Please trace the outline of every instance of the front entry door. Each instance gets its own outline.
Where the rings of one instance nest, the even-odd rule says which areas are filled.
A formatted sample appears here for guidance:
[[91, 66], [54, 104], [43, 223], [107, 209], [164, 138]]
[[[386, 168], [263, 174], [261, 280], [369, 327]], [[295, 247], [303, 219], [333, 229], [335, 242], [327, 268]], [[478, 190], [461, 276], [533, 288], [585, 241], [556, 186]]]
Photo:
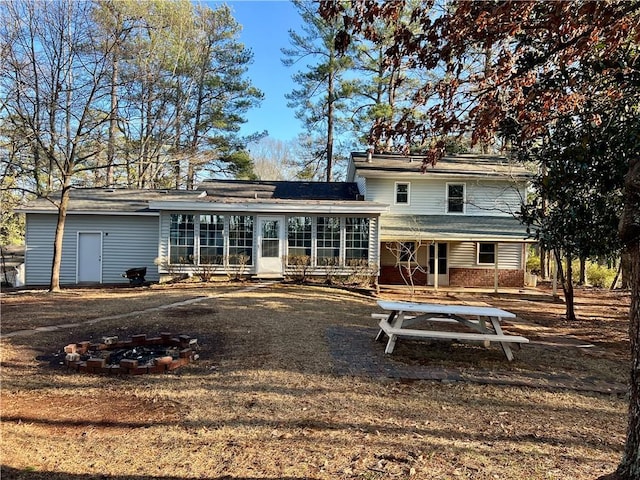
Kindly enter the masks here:
[[284, 238], [284, 231], [285, 221], [284, 217], [259, 217], [259, 226], [257, 271], [258, 275], [275, 276], [282, 276], [283, 272]]
[[102, 279], [102, 233], [98, 232], [78, 232], [77, 274], [77, 282], [80, 283], [84, 282], [89, 283], [101, 283]]
[[[435, 286], [449, 286], [448, 263], [448, 243], [437, 243], [429, 245], [429, 270], [428, 285]], [[436, 260], [436, 246], [438, 251], [437, 258], [437, 263]], [[437, 270], [437, 283], [436, 280], [436, 268]]]

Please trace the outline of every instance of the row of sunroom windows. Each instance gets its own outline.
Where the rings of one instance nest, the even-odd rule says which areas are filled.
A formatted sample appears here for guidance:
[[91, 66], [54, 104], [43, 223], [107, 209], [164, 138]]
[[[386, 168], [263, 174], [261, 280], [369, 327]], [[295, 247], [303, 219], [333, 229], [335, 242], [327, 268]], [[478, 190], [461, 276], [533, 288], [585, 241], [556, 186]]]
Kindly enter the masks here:
[[[170, 223], [169, 256], [170, 264], [253, 265], [255, 252], [254, 238], [255, 218], [249, 215], [183, 214], [172, 214]], [[289, 264], [298, 263], [302, 257], [308, 263], [318, 266], [335, 265], [348, 265], [355, 261], [368, 261], [370, 219], [366, 217], [328, 217], [292, 216], [286, 218], [286, 256]], [[262, 238], [273, 238], [273, 222], [263, 222]]]

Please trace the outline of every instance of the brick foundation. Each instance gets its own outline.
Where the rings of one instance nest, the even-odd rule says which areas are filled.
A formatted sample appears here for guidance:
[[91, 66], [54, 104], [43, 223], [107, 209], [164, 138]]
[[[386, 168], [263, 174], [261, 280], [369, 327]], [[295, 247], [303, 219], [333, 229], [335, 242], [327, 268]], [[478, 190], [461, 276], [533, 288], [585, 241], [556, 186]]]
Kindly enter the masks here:
[[[380, 271], [380, 275], [378, 281], [380, 284], [395, 285], [406, 285], [397, 266], [381, 266]], [[420, 272], [416, 272], [413, 276], [414, 285], [421, 286], [427, 285], [427, 274]], [[406, 274], [405, 278], [410, 278]]]
[[[472, 287], [494, 287], [495, 269], [479, 269], [449, 268], [449, 286]], [[524, 286], [524, 270], [498, 270], [498, 285], [501, 287], [519, 288]]]

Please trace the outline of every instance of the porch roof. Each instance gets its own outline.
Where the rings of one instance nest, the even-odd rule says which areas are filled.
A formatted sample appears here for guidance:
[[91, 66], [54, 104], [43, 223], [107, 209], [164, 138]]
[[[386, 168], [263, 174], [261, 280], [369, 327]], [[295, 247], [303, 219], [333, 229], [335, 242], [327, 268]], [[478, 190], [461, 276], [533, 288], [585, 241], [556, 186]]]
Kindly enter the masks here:
[[408, 216], [404, 215], [384, 215], [380, 217], [382, 241], [418, 241], [488, 241], [511, 242], [531, 242], [534, 240], [526, 233], [526, 228], [518, 219], [511, 217], [487, 216], [425, 215]]

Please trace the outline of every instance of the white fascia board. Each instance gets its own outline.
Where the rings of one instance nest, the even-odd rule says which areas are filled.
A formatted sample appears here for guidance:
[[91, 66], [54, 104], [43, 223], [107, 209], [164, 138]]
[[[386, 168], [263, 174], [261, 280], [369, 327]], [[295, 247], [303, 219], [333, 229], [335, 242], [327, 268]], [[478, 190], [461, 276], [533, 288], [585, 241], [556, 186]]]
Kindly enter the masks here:
[[429, 171], [424, 173], [418, 172], [370, 172], [359, 170], [356, 175], [366, 178], [389, 178], [402, 179], [419, 178], [423, 179], [428, 178], [448, 179], [457, 180], [475, 180], [479, 179], [500, 181], [511, 180], [518, 182], [527, 183], [532, 177], [521, 175], [512, 175], [507, 173], [503, 174], [491, 173], [473, 173], [437, 172]]
[[494, 236], [490, 237], [477, 236], [471, 237], [461, 237], [449, 236], [438, 234], [431, 236], [427, 234], [415, 233], [417, 234], [399, 234], [395, 236], [381, 236], [379, 241], [384, 242], [407, 241], [415, 241], [419, 240], [424, 241], [430, 241], [446, 243], [457, 242], [510, 243], [537, 243], [537, 240], [529, 238], [499, 237]]
[[285, 204], [277, 203], [241, 203], [191, 202], [150, 202], [150, 208], [155, 210], [174, 211], [195, 211], [236, 212], [275, 213], [321, 213], [344, 214], [357, 213], [380, 214], [388, 211], [389, 205], [369, 202], [360, 205], [352, 204], [348, 205], [332, 204], [319, 204], [289, 203]]
[[[67, 211], [67, 216], [74, 215], [110, 216], [160, 216], [158, 211], [141, 212], [123, 211], [89, 210], [83, 211], [74, 210], [72, 211]], [[15, 209], [14, 213], [35, 214], [47, 214], [58, 215], [58, 210], [56, 209]]]

